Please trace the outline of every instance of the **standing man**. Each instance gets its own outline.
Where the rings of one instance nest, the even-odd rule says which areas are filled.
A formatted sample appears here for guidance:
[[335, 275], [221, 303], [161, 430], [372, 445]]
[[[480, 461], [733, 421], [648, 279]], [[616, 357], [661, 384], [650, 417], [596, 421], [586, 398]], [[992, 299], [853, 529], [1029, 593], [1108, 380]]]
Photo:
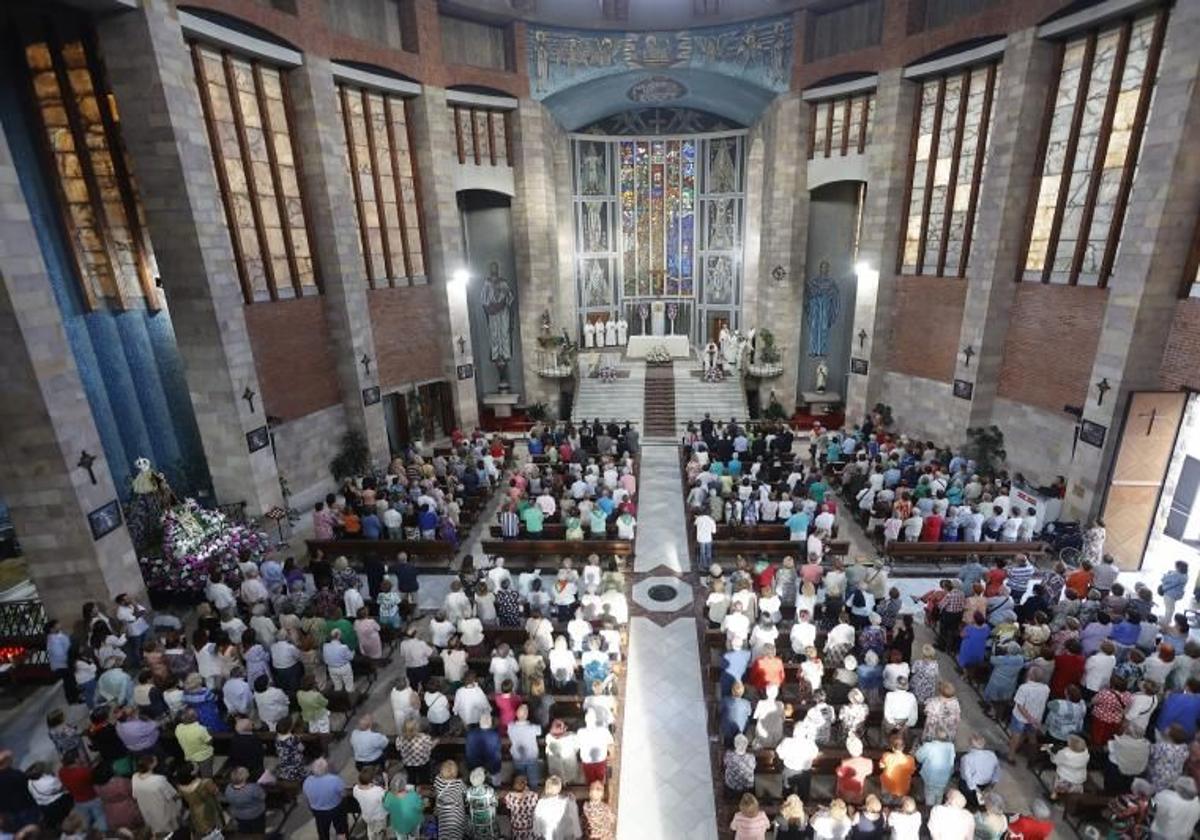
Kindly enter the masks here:
[[127, 649], [130, 663], [135, 671], [140, 668], [142, 662], [143, 646], [150, 627], [145, 618], [147, 610], [123, 592], [116, 597], [116, 618], [122, 623], [127, 641]]
[[46, 637], [46, 650], [50, 668], [53, 674], [63, 682], [64, 690], [68, 703], [74, 704], [79, 702], [79, 694], [75, 680], [70, 656], [71, 642], [70, 636], [62, 630], [60, 623], [56, 620], [51, 620], [45, 625]]
[[713, 539], [717, 527], [716, 523], [708, 513], [702, 512], [694, 518], [694, 524], [699, 560], [701, 566], [707, 566], [711, 564], [713, 555]]

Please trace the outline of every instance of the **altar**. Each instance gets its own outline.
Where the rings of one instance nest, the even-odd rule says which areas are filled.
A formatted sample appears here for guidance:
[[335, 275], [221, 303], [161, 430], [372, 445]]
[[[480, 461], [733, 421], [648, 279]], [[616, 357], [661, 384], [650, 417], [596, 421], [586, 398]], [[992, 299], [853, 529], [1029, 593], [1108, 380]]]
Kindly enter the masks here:
[[642, 335], [629, 337], [626, 350], [628, 357], [632, 359], [645, 359], [653, 348], [661, 346], [667, 350], [673, 359], [685, 359], [690, 357], [690, 342], [688, 337], [684, 335]]

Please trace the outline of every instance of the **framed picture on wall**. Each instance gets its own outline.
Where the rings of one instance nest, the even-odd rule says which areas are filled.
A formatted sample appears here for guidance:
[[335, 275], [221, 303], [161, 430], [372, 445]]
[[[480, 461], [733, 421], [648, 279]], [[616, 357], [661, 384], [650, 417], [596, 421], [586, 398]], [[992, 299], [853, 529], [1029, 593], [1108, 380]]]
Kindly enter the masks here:
[[1104, 443], [1107, 429], [1105, 426], [1086, 420], [1081, 420], [1079, 432], [1079, 439], [1084, 442], [1098, 448], [1102, 448]]
[[868, 375], [869, 365], [868, 360], [860, 358], [851, 358], [850, 363], [850, 370], [852, 374], [861, 375]]
[[381, 401], [381, 394], [379, 386], [371, 386], [362, 390], [362, 397], [364, 406], [369, 406], [377, 404]]
[[119, 527], [122, 522], [122, 512], [118, 501], [115, 499], [89, 513], [88, 520], [93, 539], [98, 540]]
[[474, 371], [473, 364], [469, 363], [465, 364], [457, 365], [456, 370], [458, 380], [468, 380], [474, 378]]
[[965, 400], [971, 400], [973, 395], [973, 383], [969, 381], [958, 379], [954, 379], [953, 392], [954, 397]]
[[270, 445], [270, 438], [267, 426], [262, 426], [246, 433], [246, 438], [249, 452], [253, 453]]

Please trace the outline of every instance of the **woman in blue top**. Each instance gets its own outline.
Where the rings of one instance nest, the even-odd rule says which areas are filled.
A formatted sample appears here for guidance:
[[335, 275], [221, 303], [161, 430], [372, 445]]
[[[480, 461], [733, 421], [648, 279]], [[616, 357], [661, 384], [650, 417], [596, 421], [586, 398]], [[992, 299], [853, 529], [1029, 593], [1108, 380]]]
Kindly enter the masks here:
[[965, 670], [981, 664], [985, 661], [987, 644], [991, 629], [982, 613], [976, 612], [971, 624], [965, 625], [961, 632], [962, 639], [957, 657], [958, 666]]
[[991, 657], [992, 670], [988, 681], [983, 690], [983, 699], [995, 704], [1010, 703], [1014, 697], [1025, 662], [1020, 645], [1010, 641], [1004, 648], [1004, 653]]

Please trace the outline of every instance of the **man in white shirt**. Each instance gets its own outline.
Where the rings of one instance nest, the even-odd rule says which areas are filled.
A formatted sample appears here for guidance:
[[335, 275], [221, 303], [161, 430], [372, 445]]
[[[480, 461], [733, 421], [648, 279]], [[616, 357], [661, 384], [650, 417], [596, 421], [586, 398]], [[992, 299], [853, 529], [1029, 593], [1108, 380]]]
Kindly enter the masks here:
[[551, 517], [557, 512], [557, 502], [550, 493], [549, 488], [544, 488], [542, 492], [536, 499], [536, 505], [542, 512], [545, 517]]
[[815, 529], [820, 532], [822, 531], [828, 534], [832, 533], [836, 520], [835, 514], [822, 505], [821, 512], [817, 516], [814, 522]]
[[1108, 686], [1116, 665], [1115, 646], [1113, 642], [1106, 639], [1101, 644], [1099, 650], [1087, 657], [1084, 670], [1083, 687], [1093, 694]]
[[494, 565], [487, 573], [487, 583], [490, 591], [494, 593], [500, 589], [502, 580], [507, 579], [511, 582], [511, 573], [504, 566], [504, 558], [497, 555], [494, 559]]
[[1024, 519], [1019, 516], [1013, 516], [1005, 520], [1001, 530], [1001, 541], [1006, 542], [1016, 542], [1018, 538]]
[[1175, 780], [1171, 788], [1160, 792], [1154, 796], [1155, 818], [1150, 828], [1152, 840], [1171, 840], [1191, 837], [1200, 818], [1200, 802], [1197, 798], [1197, 789], [1194, 779], [1185, 775]]
[[711, 565], [713, 553], [713, 537], [717, 528], [716, 522], [706, 513], [702, 513], [693, 520], [700, 564], [706, 566]]
[[520, 668], [507, 643], [501, 643], [493, 653], [489, 666], [489, 672], [492, 678], [492, 683], [498, 693], [503, 682], [510, 680], [516, 685], [519, 681]]
[[447, 619], [456, 624], [473, 613], [473, 608], [470, 600], [467, 595], [463, 592], [461, 583], [457, 578], [450, 582], [450, 590], [445, 597], [443, 611]]
[[585, 725], [576, 732], [579, 755], [585, 779], [589, 784], [596, 781], [605, 782], [607, 773], [607, 763], [614, 744], [612, 733], [607, 727], [598, 724], [594, 710], [589, 709], [585, 714]]
[[135, 601], [123, 592], [115, 600], [116, 606], [116, 618], [124, 626], [124, 635], [126, 639], [126, 649], [130, 663], [135, 671], [139, 669], [142, 661], [144, 640], [150, 629], [149, 625], [145, 618], [147, 611], [144, 607]]
[[455, 694], [453, 709], [454, 713], [459, 716], [465, 727], [476, 726], [483, 715], [490, 712], [490, 704], [484, 692], [478, 685], [474, 674], [468, 673], [465, 678], [464, 685], [459, 688]]
[[1049, 687], [1046, 683], [1044, 673], [1041, 668], [1035, 666], [1029, 669], [1026, 681], [1019, 686], [1015, 693], [1011, 723], [1008, 755], [1010, 763], [1014, 762], [1023, 742], [1028, 741], [1036, 744], [1049, 696]]
[[726, 647], [730, 650], [739, 650], [746, 646], [750, 630], [750, 619], [746, 616], [742, 604], [738, 602], [733, 602], [722, 623], [722, 629], [726, 637]]
[[240, 665], [232, 669], [230, 679], [225, 682], [222, 691], [223, 698], [226, 708], [232, 715], [245, 716], [250, 715], [253, 702], [253, 693], [245, 677], [245, 671]]
[[936, 805], [931, 809], [927, 826], [930, 836], [942, 840], [973, 840], [975, 833], [975, 817], [966, 807], [966, 798], [960, 791], [952, 789], [945, 794], [945, 804]]
[[914, 506], [912, 514], [903, 522], [903, 527], [904, 537], [906, 542], [915, 542], [919, 540], [923, 525], [923, 520], [917, 509]]
[[775, 749], [776, 758], [783, 764], [782, 780], [785, 791], [789, 791], [799, 796], [802, 800], [808, 798], [810, 794], [812, 764], [820, 751], [810, 734], [798, 727], [793, 729], [792, 735], [782, 740]]
[[217, 577], [214, 572], [205, 589], [206, 598], [218, 613], [236, 607], [236, 600], [232, 589], [222, 580]]
[[897, 689], [886, 693], [883, 712], [884, 723], [886, 728], [903, 730], [916, 725], [918, 718], [919, 709], [917, 700], [914, 694], [908, 690], [908, 678], [900, 676], [896, 678]]
[[397, 540], [402, 538], [403, 516], [400, 511], [392, 507], [388, 507], [383, 513], [381, 519], [383, 525], [387, 530], [389, 539]]
[[410, 685], [406, 677], [401, 676], [396, 679], [389, 693], [389, 700], [392, 711], [396, 733], [402, 733], [404, 724], [409, 718], [420, 718], [420, 700], [418, 694]]
[[430, 658], [435, 652], [434, 648], [422, 639], [418, 638], [414, 629], [409, 628], [407, 637], [399, 645], [399, 655], [405, 666], [408, 683], [415, 688], [423, 687], [428, 676]]

